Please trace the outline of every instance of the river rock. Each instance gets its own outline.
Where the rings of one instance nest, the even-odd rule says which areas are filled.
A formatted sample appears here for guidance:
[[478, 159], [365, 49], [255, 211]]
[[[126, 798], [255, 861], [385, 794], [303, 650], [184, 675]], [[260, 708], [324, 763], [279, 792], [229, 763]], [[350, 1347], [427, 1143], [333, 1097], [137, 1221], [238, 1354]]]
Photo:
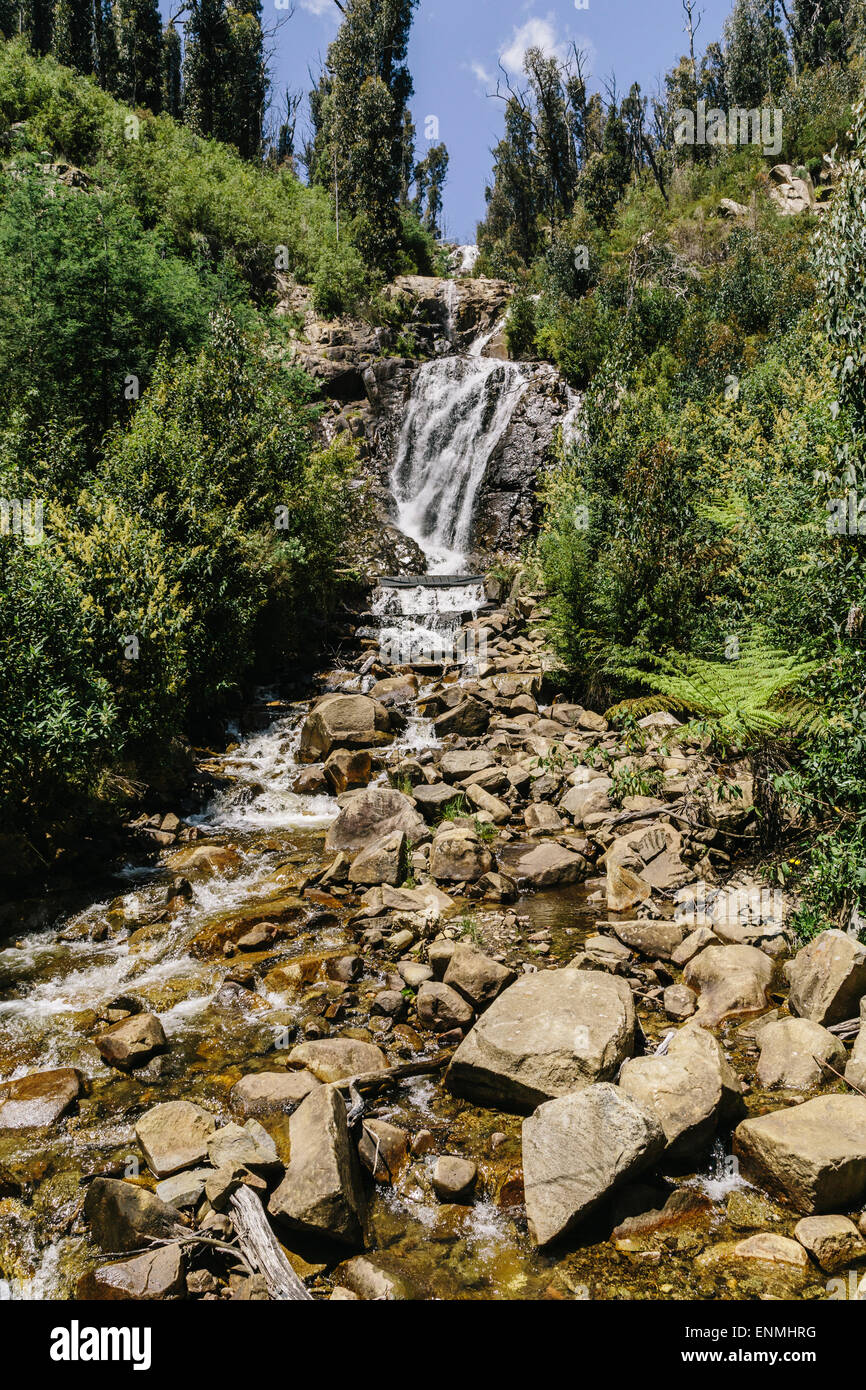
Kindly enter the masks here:
[[697, 995], [688, 986], [680, 984], [674, 984], [665, 988], [662, 1000], [663, 1009], [669, 1018], [679, 1021], [688, 1019], [694, 1015], [697, 1005]]
[[587, 816], [609, 812], [612, 808], [609, 798], [609, 792], [613, 784], [611, 778], [601, 777], [585, 783], [572, 786], [565, 794], [559, 804], [560, 810], [569, 815], [577, 826], [583, 826]]
[[156, 1178], [163, 1178], [183, 1169], [194, 1167], [206, 1161], [208, 1140], [216, 1128], [214, 1117], [197, 1104], [186, 1101], [173, 1101], [158, 1105], [147, 1111], [135, 1124], [135, 1131], [147, 1163]]
[[344, 1289], [343, 1297], [368, 1301], [412, 1301], [420, 1299], [422, 1295], [404, 1273], [399, 1260], [389, 1259], [387, 1252], [377, 1252], [375, 1256], [359, 1255], [340, 1264], [334, 1272], [334, 1278], [340, 1281], [338, 1287]]
[[156, 1054], [165, 1050], [167, 1039], [159, 1019], [153, 1014], [141, 1013], [120, 1021], [96, 1036], [94, 1040], [103, 1058], [108, 1064], [127, 1070], [143, 1066]]
[[484, 733], [488, 726], [490, 718], [488, 706], [470, 696], [434, 719], [434, 731], [437, 738], [444, 738], [451, 733], [465, 737], [475, 737]]
[[208, 1157], [214, 1168], [231, 1167], [245, 1167], [253, 1170], [273, 1168], [279, 1164], [276, 1146], [270, 1136], [256, 1120], [250, 1119], [242, 1126], [231, 1124], [217, 1129], [208, 1141]]
[[354, 750], [342, 748], [337, 748], [329, 755], [324, 765], [323, 776], [333, 794], [339, 795], [352, 788], [366, 787], [373, 775], [372, 761], [369, 752], [365, 749]]
[[657, 1118], [612, 1084], [600, 1083], [544, 1103], [522, 1125], [522, 1148], [526, 1208], [530, 1234], [535, 1245], [546, 1246], [571, 1231], [611, 1193], [652, 1164], [664, 1148], [664, 1134]]
[[827, 1215], [803, 1218], [796, 1224], [793, 1235], [807, 1249], [824, 1272], [830, 1275], [866, 1258], [866, 1242], [852, 1220], [842, 1215]]
[[340, 851], [357, 852], [393, 833], [403, 831], [413, 842], [429, 836], [425, 823], [410, 799], [395, 789], [382, 787], [370, 787], [349, 796], [336, 819], [329, 828], [325, 844], [326, 854]]
[[818, 1085], [824, 1080], [832, 1080], [833, 1076], [822, 1067], [821, 1062], [828, 1062], [838, 1071], [844, 1069], [846, 1061], [845, 1048], [834, 1035], [820, 1025], [804, 1018], [785, 1018], [769, 1024], [759, 1032], [760, 1056], [757, 1069], [757, 1082], [765, 1089], [781, 1088], [806, 1090]]
[[372, 1118], [363, 1122], [361, 1138], [358, 1145], [358, 1152], [361, 1162], [378, 1182], [395, 1183], [408, 1158], [408, 1137], [405, 1131], [383, 1120]]
[[628, 921], [616, 921], [608, 923], [622, 943], [639, 954], [651, 960], [670, 960], [676, 947], [681, 944], [683, 935], [682, 928], [672, 921], [652, 921], [644, 919], [637, 919]]
[[337, 1082], [357, 1075], [388, 1070], [389, 1064], [385, 1055], [379, 1047], [371, 1043], [349, 1038], [337, 1038], [313, 1039], [297, 1045], [289, 1052], [288, 1061], [290, 1066], [303, 1068], [320, 1082], [327, 1083]]
[[458, 1047], [445, 1078], [451, 1091], [484, 1105], [524, 1111], [557, 1096], [615, 1076], [621, 1064], [634, 1050], [635, 1014], [631, 990], [624, 980], [599, 972], [580, 971], [566, 968], [524, 975], [497, 997]]
[[465, 789], [465, 796], [477, 809], [486, 813], [496, 825], [504, 825], [511, 819], [511, 809], [508, 804], [482, 787], [477, 782], [470, 782]]
[[489, 872], [496, 865], [493, 856], [474, 831], [465, 826], [455, 825], [444, 825], [437, 833], [433, 841], [430, 856], [430, 873], [437, 882], [472, 882]]
[[607, 906], [610, 911], [628, 911], [651, 898], [654, 889], [670, 892], [693, 880], [695, 874], [680, 858], [681, 835], [667, 823], [659, 823], [648, 829], [637, 829], [617, 838], [608, 849], [605, 856]]
[[543, 801], [529, 804], [524, 814], [524, 821], [527, 828], [532, 834], [558, 834], [565, 828], [562, 820], [555, 808], [547, 802]]
[[831, 929], [822, 932], [799, 951], [787, 968], [790, 987], [789, 1006], [790, 1012], [827, 1026], [856, 1017], [862, 998], [866, 995], [866, 947], [842, 931]]
[[684, 972], [684, 982], [699, 993], [698, 1018], [708, 1026], [713, 1026], [729, 1015], [763, 1011], [767, 1006], [767, 992], [772, 979], [772, 964], [768, 957], [757, 948], [745, 945], [707, 946], [689, 962]]
[[407, 874], [407, 839], [404, 830], [395, 830], [369, 844], [353, 859], [349, 872], [349, 882], [355, 885], [368, 886], [383, 884], [398, 887]]
[[458, 943], [450, 956], [444, 976], [444, 984], [456, 990], [477, 1010], [484, 1009], [507, 987], [516, 980], [516, 973], [483, 953], [467, 945]]
[[81, 1277], [77, 1287], [77, 1298], [87, 1301], [160, 1301], [184, 1298], [186, 1287], [183, 1256], [178, 1245], [169, 1245], [140, 1255], [132, 1259], [100, 1266]]
[[799, 1212], [821, 1214], [855, 1206], [866, 1198], [866, 1099], [858, 1095], [827, 1095], [742, 1122], [735, 1131], [733, 1145], [744, 1172], [775, 1196], [786, 1197]]
[[348, 1130], [345, 1101], [334, 1086], [323, 1086], [306, 1098], [290, 1120], [291, 1154], [285, 1177], [270, 1199], [268, 1209], [271, 1215], [297, 1230], [326, 1236], [343, 1244], [356, 1245], [362, 1242], [366, 1206], [360, 1168]]
[[430, 784], [421, 783], [413, 788], [413, 798], [417, 807], [427, 822], [434, 822], [439, 818], [446, 807], [461, 795], [460, 791], [449, 783], [445, 782], [438, 782]]
[[478, 1174], [477, 1165], [472, 1161], [456, 1156], [443, 1156], [438, 1158], [433, 1171], [432, 1182], [435, 1193], [441, 1202], [465, 1203], [471, 1202]]
[[178, 1221], [178, 1213], [174, 1206], [144, 1188], [132, 1183], [104, 1177], [96, 1177], [88, 1186], [83, 1209], [84, 1217], [89, 1226], [94, 1240], [106, 1253], [139, 1249], [150, 1237], [167, 1238], [174, 1234]]
[[474, 1015], [473, 1009], [460, 994], [446, 984], [435, 981], [426, 981], [420, 987], [415, 1000], [419, 1020], [426, 1027], [437, 1032], [447, 1032], [454, 1028], [464, 1029], [472, 1022]]
[[587, 862], [582, 855], [568, 850], [552, 842], [539, 845], [520, 856], [513, 864], [513, 871], [518, 881], [523, 880], [534, 889], [543, 889], [577, 882], [585, 876], [588, 868]]
[[443, 754], [439, 761], [440, 772], [447, 781], [457, 781], [494, 766], [495, 760], [492, 754], [486, 749], [461, 749], [449, 751]]
[[205, 1184], [212, 1171], [208, 1166], [199, 1169], [185, 1170], [164, 1179], [156, 1185], [156, 1195], [164, 1202], [176, 1208], [196, 1208], [205, 1192]]
[[31, 1073], [15, 1080], [0, 1083], [0, 1131], [52, 1125], [67, 1112], [83, 1090], [81, 1073], [75, 1068], [61, 1068], [42, 1072]]
[[861, 1022], [860, 1031], [856, 1039], [845, 1069], [845, 1079], [849, 1085], [858, 1090], [866, 1092], [866, 997], [861, 1002], [861, 1009], [860, 1014]]
[[742, 1083], [728, 1062], [720, 1045], [710, 1033], [697, 1025], [689, 1025], [675, 1033], [666, 1053], [632, 1058], [623, 1064], [619, 1082], [621, 1089], [635, 1101], [656, 1115], [664, 1131], [668, 1158], [678, 1162], [699, 1157], [711, 1142], [719, 1125], [732, 1123], [745, 1113]]
[[332, 693], [324, 696], [314, 706], [303, 725], [297, 759], [303, 763], [314, 763], [326, 760], [334, 748], [369, 748], [389, 743], [392, 737], [390, 713], [384, 706], [365, 695]]

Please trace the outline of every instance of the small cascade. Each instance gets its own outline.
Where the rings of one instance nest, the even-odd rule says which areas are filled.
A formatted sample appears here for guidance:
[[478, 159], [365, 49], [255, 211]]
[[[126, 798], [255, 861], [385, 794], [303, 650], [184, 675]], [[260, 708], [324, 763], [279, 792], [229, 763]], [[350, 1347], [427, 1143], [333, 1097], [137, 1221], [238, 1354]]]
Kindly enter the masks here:
[[481, 576], [437, 576], [416, 580], [412, 576], [402, 580], [384, 579], [373, 594], [372, 609], [377, 619], [376, 635], [378, 639], [381, 658], [390, 665], [441, 663], [475, 666], [478, 654], [474, 645], [474, 633], [461, 632], [462, 625], [476, 616], [486, 599]]
[[491, 359], [450, 357], [424, 363], [416, 372], [391, 479], [392, 490], [397, 506], [397, 527], [419, 544], [427, 557], [429, 573], [458, 575], [465, 572], [474, 516], [476, 497], [492, 454], [527, 386], [520, 365]]
[[497, 321], [488, 332], [478, 335], [468, 349], [468, 356], [474, 359], [481, 358], [486, 348], [504, 329], [507, 319], [503, 317]]

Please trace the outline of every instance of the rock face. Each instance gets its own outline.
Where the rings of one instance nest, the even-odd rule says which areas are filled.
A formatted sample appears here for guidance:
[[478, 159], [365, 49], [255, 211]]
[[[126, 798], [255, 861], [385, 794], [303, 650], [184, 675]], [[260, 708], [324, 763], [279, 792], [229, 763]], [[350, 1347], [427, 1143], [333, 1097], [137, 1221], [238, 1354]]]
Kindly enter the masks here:
[[762, 1028], [759, 1039], [761, 1051], [757, 1071], [757, 1082], [764, 1088], [808, 1089], [821, 1083], [828, 1076], [821, 1064], [828, 1061], [837, 1071], [844, 1070], [846, 1061], [845, 1047], [827, 1029], [807, 1019], [780, 1019]]
[[522, 1144], [526, 1208], [531, 1239], [542, 1247], [569, 1233], [613, 1191], [649, 1166], [664, 1148], [664, 1135], [657, 1118], [612, 1084], [601, 1083], [543, 1104], [523, 1123]]
[[713, 1026], [729, 1015], [762, 1011], [767, 1007], [767, 993], [772, 977], [772, 965], [766, 954], [754, 947], [739, 945], [707, 947], [689, 962], [684, 973], [685, 983], [699, 993], [698, 1019], [707, 1026]]
[[95, 1241], [106, 1253], [139, 1249], [150, 1237], [163, 1238], [171, 1235], [178, 1220], [178, 1213], [174, 1208], [146, 1189], [131, 1183], [97, 1176], [88, 1187], [83, 1210]]
[[866, 1099], [857, 1095], [829, 1095], [742, 1122], [734, 1133], [734, 1152], [740, 1158], [745, 1175], [754, 1178], [774, 1195], [785, 1197], [799, 1212], [824, 1214], [857, 1205], [866, 1198]]
[[348, 1131], [345, 1102], [333, 1086], [322, 1086], [305, 1100], [290, 1120], [291, 1157], [285, 1177], [270, 1199], [269, 1212], [295, 1229], [324, 1236], [351, 1246], [362, 1242], [365, 1211], [365, 1200], [358, 1160]]
[[826, 1026], [857, 1016], [861, 1000], [866, 994], [866, 947], [841, 931], [833, 929], [822, 932], [798, 952], [788, 969], [790, 988], [789, 1005], [791, 1012]]
[[49, 1071], [33, 1073], [13, 1081], [0, 1083], [0, 1131], [43, 1126], [53, 1124], [64, 1115], [78, 1097], [82, 1088], [82, 1077], [75, 1068], [62, 1068]]
[[394, 789], [382, 787], [372, 787], [352, 794], [348, 797], [339, 814], [329, 829], [325, 844], [326, 852], [357, 852], [376, 841], [402, 830], [410, 839], [417, 841], [427, 834], [425, 823], [409, 798]]
[[158, 1105], [145, 1113], [135, 1126], [136, 1134], [149, 1167], [156, 1177], [161, 1178], [206, 1161], [208, 1140], [216, 1127], [214, 1117], [195, 1103], [184, 1101], [174, 1101]]
[[693, 1025], [681, 1029], [673, 1039], [666, 1054], [632, 1058], [623, 1065], [620, 1077], [620, 1088], [635, 1101], [656, 1115], [664, 1131], [668, 1158], [675, 1160], [691, 1159], [700, 1155], [711, 1142], [718, 1126], [739, 1119], [744, 1113], [741, 1083], [714, 1037], [701, 1027]]
[[357, 749], [378, 746], [391, 742], [391, 716], [384, 706], [364, 695], [334, 693], [323, 696], [312, 709], [302, 728], [298, 758], [303, 764], [325, 760], [335, 748]]
[[527, 387], [514, 409], [508, 426], [492, 452], [477, 499], [473, 547], [476, 551], [516, 553], [539, 519], [538, 478], [551, 457], [554, 432], [575, 399], [556, 370], [546, 363], [522, 368]]
[[624, 980], [600, 973], [561, 969], [523, 976], [495, 1000], [460, 1045], [449, 1067], [446, 1081], [452, 1091], [480, 1103], [524, 1112], [547, 1100], [615, 1076], [621, 1063], [634, 1052], [635, 1015], [631, 990]]

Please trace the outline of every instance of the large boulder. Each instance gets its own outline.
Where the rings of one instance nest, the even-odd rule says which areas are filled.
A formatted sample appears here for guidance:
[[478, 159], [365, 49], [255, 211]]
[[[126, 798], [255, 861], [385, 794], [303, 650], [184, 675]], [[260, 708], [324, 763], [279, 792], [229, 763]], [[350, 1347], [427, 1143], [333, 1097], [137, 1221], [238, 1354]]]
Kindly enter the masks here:
[[208, 1141], [216, 1127], [214, 1117], [197, 1104], [186, 1101], [172, 1101], [155, 1106], [146, 1112], [135, 1125], [135, 1131], [148, 1165], [156, 1177], [163, 1178], [189, 1167], [193, 1167], [206, 1161]]
[[468, 945], [458, 943], [451, 954], [444, 977], [444, 984], [456, 990], [476, 1009], [484, 1009], [507, 987], [515, 981], [516, 975], [514, 971]]
[[428, 980], [420, 985], [416, 998], [416, 1006], [419, 1020], [422, 1025], [436, 1032], [448, 1032], [456, 1028], [462, 1029], [471, 1024], [474, 1014], [472, 1006], [455, 990], [444, 983]]
[[739, 1158], [745, 1175], [757, 1181], [774, 1196], [786, 1198], [797, 1210], [808, 1214], [837, 1212], [862, 1203], [866, 1197], [866, 1097], [834, 1094], [816, 1098], [792, 1107], [743, 1121], [734, 1132], [733, 1151]]
[[609, 777], [600, 777], [584, 783], [570, 787], [559, 803], [560, 810], [569, 815], [577, 826], [583, 826], [587, 816], [609, 812], [611, 808], [609, 793], [613, 783]]
[[866, 1241], [851, 1220], [841, 1215], [803, 1217], [794, 1227], [794, 1237], [808, 1250], [822, 1270], [828, 1274], [832, 1274], [857, 1262], [866, 1260]]
[[298, 758], [303, 764], [324, 761], [335, 748], [369, 748], [387, 744], [392, 739], [392, 725], [390, 713], [383, 705], [365, 695], [332, 693], [322, 697], [311, 710], [302, 727]]
[[346, 852], [357, 853], [369, 845], [401, 830], [412, 840], [417, 841], [428, 834], [424, 821], [409, 798], [397, 790], [386, 787], [370, 787], [349, 795], [336, 819], [329, 828], [325, 844], [326, 853]]
[[767, 994], [773, 973], [771, 961], [766, 954], [757, 948], [744, 945], [719, 945], [707, 947], [689, 962], [684, 973], [684, 982], [699, 993], [698, 1019], [708, 1026], [714, 1026], [727, 1016], [762, 1011], [767, 1007]]
[[349, 882], [354, 885], [369, 886], [384, 884], [396, 887], [403, 881], [407, 872], [407, 837], [403, 830], [395, 830], [365, 846], [353, 860], [348, 873]]
[[846, 1062], [845, 1048], [836, 1037], [820, 1025], [804, 1018], [785, 1018], [767, 1024], [759, 1034], [760, 1054], [757, 1070], [757, 1082], [765, 1089], [777, 1088], [807, 1090], [833, 1078], [821, 1063], [829, 1063], [838, 1071], [843, 1070]]
[[494, 857], [475, 832], [468, 827], [457, 824], [446, 824], [437, 833], [432, 844], [430, 856], [430, 873], [437, 882], [469, 882], [478, 879], [495, 867]]
[[140, 1255], [131, 1259], [100, 1266], [82, 1276], [77, 1287], [77, 1297], [84, 1301], [159, 1301], [183, 1298], [186, 1292], [186, 1285], [183, 1254], [177, 1245], [169, 1245]]
[[232, 1108], [244, 1118], [291, 1112], [315, 1089], [322, 1083], [305, 1070], [282, 1072], [263, 1072], [250, 1074], [241, 1078], [233, 1087], [229, 1097]]
[[694, 872], [680, 858], [681, 838], [679, 832], [667, 823], [659, 823], [647, 829], [638, 829], [618, 837], [608, 849], [605, 856], [607, 906], [610, 911], [629, 911], [639, 903], [650, 899], [654, 888], [670, 893], [694, 879]]
[[604, 1082], [544, 1103], [522, 1123], [522, 1149], [526, 1210], [531, 1238], [537, 1246], [546, 1246], [571, 1231], [611, 1193], [652, 1164], [664, 1148], [664, 1133], [656, 1117], [615, 1086]]
[[95, 1242], [106, 1252], [117, 1252], [137, 1249], [146, 1244], [149, 1238], [166, 1238], [174, 1234], [179, 1215], [176, 1209], [146, 1189], [135, 1184], [110, 1178], [96, 1177], [88, 1186], [83, 1211]]
[[82, 1088], [82, 1076], [75, 1068], [61, 1068], [53, 1070], [32, 1073], [12, 1081], [0, 1083], [0, 1131], [52, 1125], [65, 1114], [80, 1095]]
[[362, 1178], [354, 1145], [349, 1134], [344, 1100], [335, 1086], [322, 1086], [307, 1097], [290, 1119], [290, 1160], [285, 1177], [270, 1198], [268, 1209], [271, 1215], [294, 1229], [323, 1236], [351, 1246], [362, 1243], [365, 1214], [365, 1199]]
[[789, 1005], [791, 1012], [826, 1026], [856, 1017], [861, 1001], [866, 994], [866, 947], [840, 930], [832, 929], [821, 933], [800, 950], [788, 967], [788, 978], [790, 986]]
[[486, 704], [470, 696], [463, 700], [434, 719], [434, 730], [437, 738], [443, 738], [447, 735], [452, 734], [468, 737], [474, 737], [486, 732], [490, 719], [490, 711]]
[[164, 1050], [167, 1045], [166, 1035], [158, 1018], [151, 1013], [141, 1013], [122, 1020], [96, 1036], [94, 1041], [103, 1058], [108, 1064], [124, 1070], [131, 1070], [144, 1065], [156, 1054]]
[[529, 1110], [549, 1099], [615, 1076], [621, 1064], [634, 1050], [635, 1017], [632, 992], [625, 980], [598, 972], [559, 969], [523, 976], [496, 998], [457, 1049], [446, 1076], [451, 1091], [482, 1104], [520, 1111]]
[[656, 1115], [664, 1130], [668, 1157], [676, 1161], [698, 1157], [711, 1142], [719, 1125], [730, 1123], [743, 1116], [742, 1083], [728, 1062], [720, 1045], [710, 1033], [698, 1026], [687, 1026], [677, 1032], [664, 1055], [650, 1055], [627, 1060], [622, 1067], [619, 1084], [626, 1094]]

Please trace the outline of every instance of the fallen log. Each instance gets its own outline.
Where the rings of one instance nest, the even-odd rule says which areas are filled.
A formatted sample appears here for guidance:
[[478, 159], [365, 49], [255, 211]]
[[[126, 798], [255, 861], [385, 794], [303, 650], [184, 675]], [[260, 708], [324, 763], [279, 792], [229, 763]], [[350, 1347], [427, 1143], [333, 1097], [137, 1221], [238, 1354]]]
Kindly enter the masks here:
[[249, 1187], [242, 1185], [230, 1197], [233, 1225], [237, 1235], [239, 1248], [247, 1264], [263, 1276], [271, 1299], [275, 1301], [314, 1301], [307, 1287], [291, 1267], [272, 1230], [259, 1200]]

